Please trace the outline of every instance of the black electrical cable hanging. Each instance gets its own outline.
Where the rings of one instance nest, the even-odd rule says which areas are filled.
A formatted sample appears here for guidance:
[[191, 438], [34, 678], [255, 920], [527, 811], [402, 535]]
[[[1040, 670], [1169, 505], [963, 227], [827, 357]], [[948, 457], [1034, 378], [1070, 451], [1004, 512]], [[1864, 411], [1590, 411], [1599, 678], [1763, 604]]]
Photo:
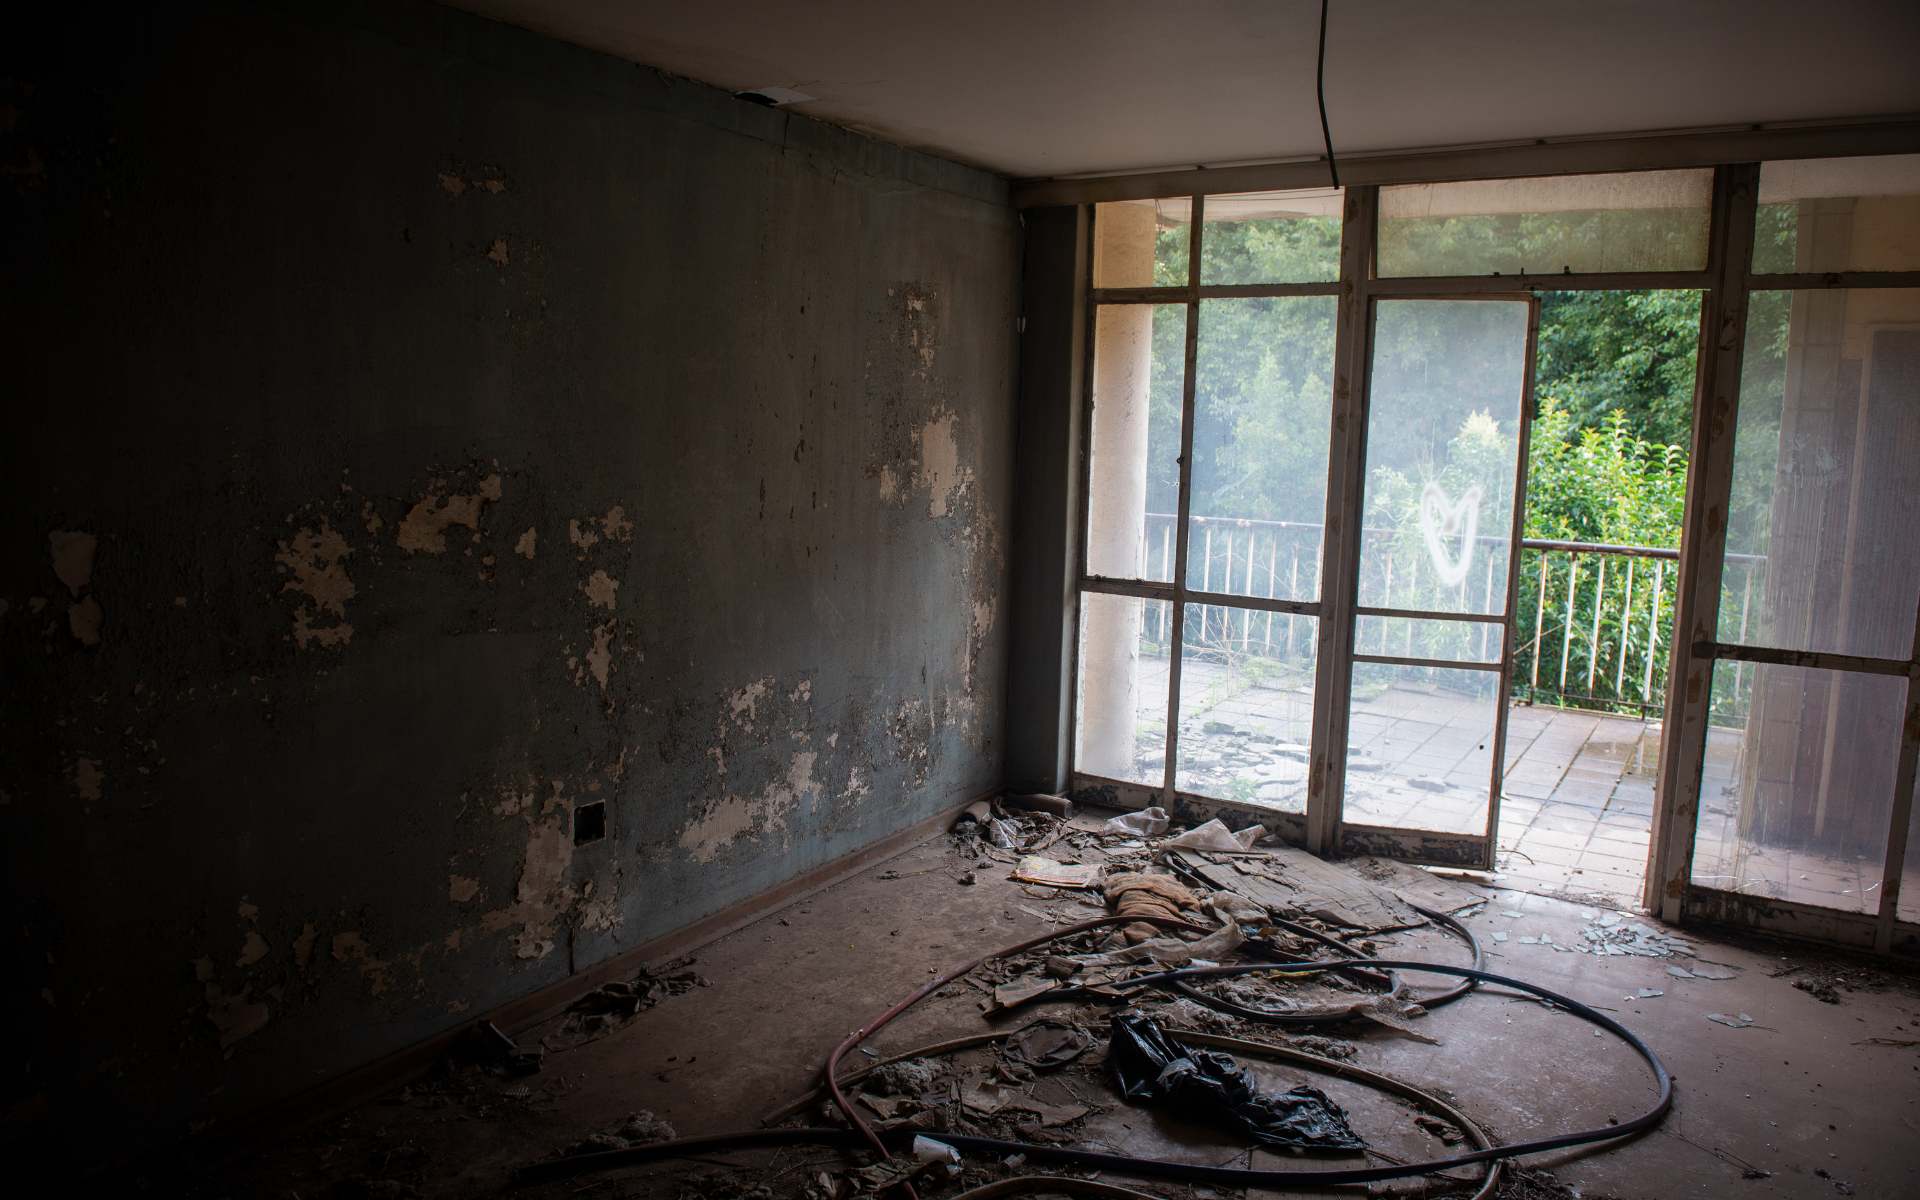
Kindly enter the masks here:
[[1324, 88], [1328, 13], [1329, 0], [1321, 0], [1316, 81], [1316, 90], [1320, 120], [1332, 186], [1337, 189], [1340, 185], [1328, 121]]

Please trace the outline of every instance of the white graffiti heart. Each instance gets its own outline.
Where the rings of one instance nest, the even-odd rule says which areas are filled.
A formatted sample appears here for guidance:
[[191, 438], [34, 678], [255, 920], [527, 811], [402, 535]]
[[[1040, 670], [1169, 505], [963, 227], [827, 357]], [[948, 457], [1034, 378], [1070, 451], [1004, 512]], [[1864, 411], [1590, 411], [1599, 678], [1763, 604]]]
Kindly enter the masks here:
[[[1482, 490], [1478, 484], [1469, 487], [1456, 502], [1435, 482], [1429, 482], [1424, 488], [1419, 507], [1420, 525], [1431, 561], [1442, 584], [1451, 587], [1460, 585], [1465, 579], [1472, 562]], [[1449, 546], [1457, 540], [1457, 552]]]

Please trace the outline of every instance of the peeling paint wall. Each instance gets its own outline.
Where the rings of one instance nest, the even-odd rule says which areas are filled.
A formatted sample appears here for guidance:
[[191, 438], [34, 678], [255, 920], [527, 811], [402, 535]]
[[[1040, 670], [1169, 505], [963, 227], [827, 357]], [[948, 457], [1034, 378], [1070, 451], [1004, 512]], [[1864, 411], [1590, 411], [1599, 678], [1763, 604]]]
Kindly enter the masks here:
[[[202, 1126], [432, 1035], [992, 789], [1000, 780], [1017, 228], [1000, 180], [425, 3], [174, 8], [103, 29], [79, 24], [6, 39], [0, 108], [0, 182], [9, 269], [0, 278], [0, 338], [13, 402], [3, 451], [18, 496], [0, 514], [0, 639], [12, 1025], [23, 1048], [6, 1099], [16, 1115], [163, 1132]], [[606, 836], [576, 845], [575, 808], [605, 803]]]

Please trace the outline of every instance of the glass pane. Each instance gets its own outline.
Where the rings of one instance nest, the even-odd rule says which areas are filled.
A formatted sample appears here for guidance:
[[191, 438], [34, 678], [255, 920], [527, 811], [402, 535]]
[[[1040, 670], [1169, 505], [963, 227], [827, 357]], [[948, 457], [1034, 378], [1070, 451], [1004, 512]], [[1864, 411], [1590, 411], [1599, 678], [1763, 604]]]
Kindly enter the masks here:
[[1338, 300], [1330, 296], [1269, 299], [1226, 299], [1202, 301], [1197, 351], [1188, 586], [1199, 590], [1312, 601], [1318, 598], [1332, 397], [1331, 379]]
[[1920, 586], [1920, 387], [1920, 289], [1756, 291], [1751, 298], [1743, 362], [1717, 639], [1730, 643], [1906, 660], [1911, 653]]
[[1704, 270], [1713, 174], [1709, 169], [1394, 186], [1381, 188], [1378, 271], [1381, 277], [1623, 271]]
[[1376, 306], [1359, 601], [1363, 607], [1497, 614], [1505, 612], [1529, 305], [1513, 301], [1413, 301], [1382, 301]]
[[1397, 657], [1436, 659], [1459, 662], [1498, 663], [1502, 654], [1504, 625], [1493, 622], [1470, 622], [1370, 615], [1358, 615], [1355, 636], [1355, 652]]
[[1904, 678], [1724, 661], [1715, 664], [1692, 877], [1699, 886], [1856, 912], [1876, 912], [1886, 852], [1906, 684]]
[[1102, 288], [1188, 285], [1191, 199], [1183, 198], [1113, 202], [1095, 205], [1093, 287]]
[[1089, 433], [1089, 474], [1087, 568], [1090, 575], [1170, 581], [1177, 507], [1186, 305], [1099, 305], [1096, 315], [1092, 421]]
[[1214, 606], [1188, 605], [1185, 618], [1176, 789], [1294, 812], [1305, 812], [1318, 622], [1310, 617]]
[[1205, 199], [1201, 262], [1202, 285], [1235, 285], [1322, 282], [1338, 280], [1343, 198], [1340, 189], [1210, 196]]
[[1356, 662], [1353, 666], [1344, 822], [1480, 836], [1487, 832], [1493, 740], [1499, 705], [1497, 672]]
[[1773, 162], [1762, 164], [1752, 270], [1757, 273], [1819, 273], [1844, 271], [1920, 269], [1920, 155]]
[[1170, 603], [1100, 593], [1082, 593], [1076, 693], [1075, 770], [1084, 773], [1156, 787], [1164, 783], [1166, 721], [1171, 637]]

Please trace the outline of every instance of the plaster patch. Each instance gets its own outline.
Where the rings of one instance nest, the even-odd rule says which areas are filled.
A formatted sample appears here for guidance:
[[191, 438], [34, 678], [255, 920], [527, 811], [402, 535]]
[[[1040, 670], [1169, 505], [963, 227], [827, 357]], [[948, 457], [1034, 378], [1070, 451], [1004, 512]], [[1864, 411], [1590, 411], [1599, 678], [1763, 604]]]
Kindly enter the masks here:
[[76, 793], [82, 800], [95, 801], [102, 799], [105, 773], [97, 760], [84, 756], [76, 759], [71, 778]]
[[369, 982], [371, 995], [382, 995], [389, 987], [389, 962], [374, 957], [370, 947], [358, 931], [349, 931], [334, 936], [331, 943], [331, 954], [334, 961], [358, 963], [362, 976]]
[[504, 266], [509, 264], [510, 258], [509, 244], [507, 239], [494, 239], [488, 248], [485, 257], [498, 266]]
[[600, 540], [599, 536], [589, 529], [583, 528], [580, 522], [575, 519], [569, 519], [568, 526], [568, 533], [569, 541], [582, 551], [589, 549]]
[[411, 508], [401, 521], [396, 534], [396, 544], [411, 552], [444, 553], [447, 548], [445, 532], [449, 526], [458, 525], [477, 531], [484, 504], [500, 499], [503, 490], [499, 474], [492, 474], [480, 480], [474, 493], [441, 496], [436, 488], [430, 488], [424, 497]]
[[477, 878], [454, 875], [449, 876], [449, 900], [458, 903], [469, 902], [477, 896], [480, 890], [480, 885]]
[[899, 477], [891, 465], [882, 465], [878, 473], [878, 488], [880, 497], [883, 501], [890, 502], [898, 500], [902, 494]]
[[236, 967], [247, 967], [264, 959], [270, 951], [270, 946], [258, 932], [249, 930], [236, 963]]
[[75, 598], [89, 584], [97, 545], [97, 538], [91, 533], [76, 531], [51, 531], [48, 536], [53, 568], [56, 575]]
[[357, 592], [346, 571], [344, 560], [352, 551], [341, 534], [331, 528], [323, 517], [319, 529], [301, 528], [290, 541], [279, 542], [275, 562], [292, 577], [282, 585], [281, 592], [291, 591], [306, 598], [293, 612], [293, 637], [298, 648], [304, 650], [311, 644], [332, 648], [346, 645], [351, 639], [354, 627], [346, 621], [346, 604]]
[[914, 482], [929, 491], [929, 517], [938, 518], [946, 515], [958, 489], [963, 486], [965, 479], [959, 464], [959, 453], [955, 430], [957, 417], [950, 413], [945, 413], [928, 422], [918, 431], [919, 463]]
[[92, 595], [69, 604], [68, 620], [71, 635], [83, 645], [92, 646], [98, 645], [101, 640], [100, 630], [103, 619], [103, 610]]
[[582, 585], [582, 589], [591, 605], [611, 610], [616, 607], [619, 582], [610, 576], [603, 570], [596, 569]]
[[529, 560], [534, 559], [536, 553], [537, 537], [537, 528], [529, 527], [517, 540], [514, 549], [516, 553]]
[[438, 181], [441, 188], [449, 194], [456, 197], [462, 195], [468, 186], [465, 179], [458, 175], [443, 172], [438, 175]]
[[812, 685], [811, 680], [803, 678], [792, 690], [789, 694], [789, 700], [798, 703], [807, 703], [811, 702]]

